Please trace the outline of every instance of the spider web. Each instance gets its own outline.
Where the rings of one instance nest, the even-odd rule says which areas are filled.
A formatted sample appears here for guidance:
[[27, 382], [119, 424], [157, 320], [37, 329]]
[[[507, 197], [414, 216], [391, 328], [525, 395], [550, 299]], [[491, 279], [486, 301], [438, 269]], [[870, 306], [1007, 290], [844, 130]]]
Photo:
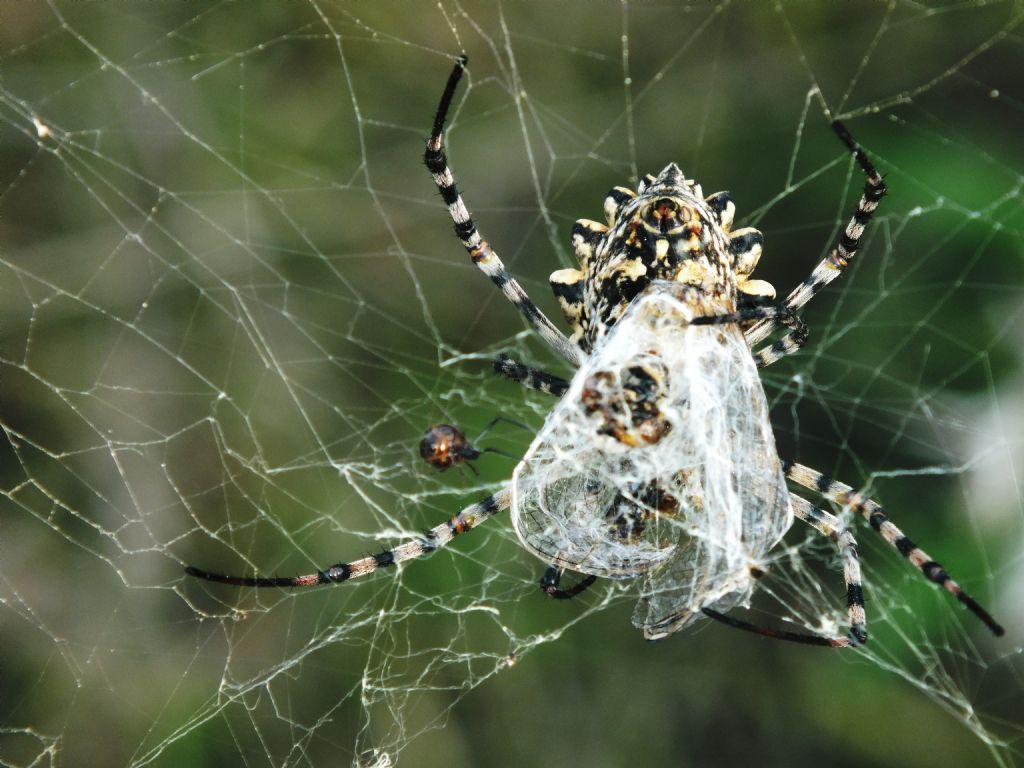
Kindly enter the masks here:
[[[2, 445], [0, 764], [9, 765], [623, 764], [626, 760], [858, 765], [1017, 764], [1021, 755], [1024, 546], [1020, 480], [1024, 415], [1024, 178], [1020, 3], [757, 4], [747, 3], [496, 4], [443, 1], [433, 6], [390, 3], [4, 4], [0, 36], [0, 410]], [[481, 443], [520, 456], [554, 402], [493, 376], [489, 363], [500, 351], [568, 376], [464, 256], [419, 156], [455, 52], [471, 55], [449, 133], [452, 164], [484, 234], [546, 312], [558, 316], [546, 275], [572, 263], [567, 235], [575, 218], [599, 218], [605, 190], [676, 161], [708, 191], [731, 189], [740, 226], [759, 226], [767, 245], [756, 275], [787, 293], [829, 249], [853, 209], [863, 178], [829, 130], [827, 111], [846, 120], [892, 188], [853, 269], [808, 306], [809, 347], [763, 373], [780, 453], [842, 479], [881, 501], [900, 525], [1000, 619], [1008, 633], [999, 641], [857, 521], [871, 639], [865, 650], [832, 652], [759, 639], [709, 623], [649, 645], [629, 623], [637, 585], [602, 583], [572, 602], [545, 601], [535, 584], [544, 566], [520, 548], [503, 515], [427, 559], [338, 588], [259, 591], [195, 582], [182, 574], [186, 563], [224, 572], [293, 575], [383, 550], [437, 523], [507, 482], [515, 461], [487, 453], [472, 471], [432, 472], [417, 455], [417, 438], [434, 422], [459, 423], [471, 438], [498, 414], [530, 426], [497, 425]], [[798, 523], [778, 549], [745, 620], [833, 634], [844, 628], [843, 586], [833, 545]]]

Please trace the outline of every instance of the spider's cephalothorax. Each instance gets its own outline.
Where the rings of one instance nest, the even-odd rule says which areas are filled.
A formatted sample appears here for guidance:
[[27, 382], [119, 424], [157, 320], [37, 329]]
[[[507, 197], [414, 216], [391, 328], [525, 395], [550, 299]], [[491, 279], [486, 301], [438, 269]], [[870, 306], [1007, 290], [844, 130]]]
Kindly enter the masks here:
[[[537, 334], [575, 369], [571, 381], [500, 356], [494, 370], [530, 389], [561, 397], [516, 469], [511, 483], [419, 536], [387, 551], [296, 577], [234, 576], [187, 566], [187, 574], [210, 581], [250, 587], [303, 587], [346, 581], [432, 553], [502, 511], [509, 510], [523, 545], [549, 564], [539, 584], [548, 596], [562, 600], [578, 595], [600, 576], [643, 580], [634, 622], [649, 640], [664, 637], [705, 616], [762, 635], [816, 645], [845, 648], [868, 640], [856, 540], [838, 517], [804, 498], [807, 491], [860, 516], [932, 583], [944, 588], [998, 636], [1004, 628], [940, 566], [903, 534], [877, 503], [845, 484], [777, 456], [765, 393], [756, 372], [803, 347], [808, 329], [795, 313], [844, 272], [855, 258], [867, 226], [886, 191], [885, 182], [843, 124], [831, 125], [866, 177], [863, 194], [835, 247], [781, 303], [773, 304], [774, 288], [750, 277], [761, 253], [762, 235], [752, 228], [732, 230], [734, 208], [727, 192], [707, 196], [673, 164], [632, 191], [616, 186], [605, 202], [606, 225], [581, 219], [572, 232], [580, 269], [556, 271], [550, 279], [574, 334], [568, 339], [532, 301], [481, 234], [457, 188], [443, 146], [444, 125], [467, 60], [460, 55], [443, 92], [424, 157], [459, 238], [475, 265], [496, 285]], [[849, 628], [846, 638], [760, 627], [723, 613], [747, 601], [763, 569], [758, 562], [780, 541], [795, 517], [834, 541], [841, 558]], [[430, 431], [422, 455], [436, 466], [467, 461], [480, 453], [449, 425]], [[565, 569], [584, 574], [574, 586], [559, 586]], [[776, 342], [759, 346], [782, 325], [787, 331]]]
[[735, 208], [727, 192], [718, 192], [704, 199], [700, 185], [686, 177], [675, 163], [670, 164], [657, 176], [646, 175], [636, 191], [617, 186], [608, 193], [604, 206], [607, 225], [583, 218], [575, 223], [572, 238], [580, 269], [556, 270], [549, 280], [572, 331], [571, 339], [587, 352], [593, 349], [598, 339], [613, 326], [633, 299], [655, 281], [676, 282], [691, 286], [718, 305], [734, 311], [738, 298], [759, 301], [773, 300], [776, 292], [768, 282], [748, 279], [761, 254], [763, 238], [758, 230], [746, 228], [731, 232]]

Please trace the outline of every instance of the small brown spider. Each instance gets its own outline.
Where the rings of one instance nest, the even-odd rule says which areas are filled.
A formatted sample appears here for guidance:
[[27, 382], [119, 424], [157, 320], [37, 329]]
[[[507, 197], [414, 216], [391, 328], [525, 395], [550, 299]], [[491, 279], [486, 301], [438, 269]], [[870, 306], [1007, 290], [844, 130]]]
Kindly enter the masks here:
[[420, 455], [432, 466], [441, 471], [446, 471], [455, 465], [464, 461], [472, 461], [480, 457], [484, 451], [478, 450], [467, 439], [464, 433], [457, 427], [447, 424], [438, 424], [433, 426], [425, 433], [420, 442]]
[[479, 449], [475, 446], [499, 422], [510, 424], [526, 431], [532, 431], [526, 425], [499, 415], [491, 420], [473, 441], [468, 440], [462, 430], [456, 426], [448, 424], [435, 424], [423, 436], [420, 442], [420, 454], [426, 462], [440, 471], [445, 471], [458, 464], [464, 463], [477, 475], [476, 468], [470, 463], [485, 453], [494, 453], [517, 460], [516, 457], [498, 449], [488, 447]]

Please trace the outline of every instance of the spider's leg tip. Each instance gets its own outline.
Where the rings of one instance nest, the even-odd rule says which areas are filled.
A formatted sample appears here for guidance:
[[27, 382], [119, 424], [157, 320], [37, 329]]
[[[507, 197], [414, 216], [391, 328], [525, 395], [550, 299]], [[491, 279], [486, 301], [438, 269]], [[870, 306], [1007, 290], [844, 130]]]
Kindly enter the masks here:
[[962, 603], [979, 619], [984, 623], [995, 636], [1002, 637], [1005, 633], [1005, 629], [972, 597], [960, 589], [955, 594], [958, 600]]
[[468, 65], [468, 55], [463, 51], [457, 58], [459, 65], [464, 68]]
[[849, 645], [855, 647], [867, 645], [868, 639], [868, 635], [866, 629], [861, 626], [853, 626], [849, 632]]
[[986, 612], [983, 616], [979, 614], [979, 616], [993, 634], [997, 637], [1001, 637], [1005, 635], [1005, 628], [997, 622]]

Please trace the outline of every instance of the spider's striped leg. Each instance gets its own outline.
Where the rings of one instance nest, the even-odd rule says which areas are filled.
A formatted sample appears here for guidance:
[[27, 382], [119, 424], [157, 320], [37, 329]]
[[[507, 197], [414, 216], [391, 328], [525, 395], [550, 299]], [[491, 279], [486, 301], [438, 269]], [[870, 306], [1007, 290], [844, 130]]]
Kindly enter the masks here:
[[569, 389], [569, 382], [564, 379], [520, 363], [505, 355], [499, 355], [494, 362], [494, 368], [497, 373], [519, 383], [525, 387], [560, 397]]
[[844, 583], [846, 585], [850, 640], [845, 644], [852, 645], [867, 643], [866, 618], [864, 604], [859, 558], [856, 541], [852, 533], [845, 529], [840, 520], [830, 513], [813, 505], [809, 502], [796, 494], [790, 494], [792, 508], [795, 516], [835, 542], [842, 558]]
[[[836, 247], [786, 299], [785, 304], [792, 311], [797, 311], [827, 285], [842, 274], [856, 255], [866, 228], [880, 201], [887, 192], [886, 184], [869, 159], [841, 122], [835, 121], [832, 126], [838, 136], [851, 152], [867, 178], [861, 198]], [[781, 357], [796, 351], [800, 346], [795, 337], [795, 329], [791, 329], [783, 340], [762, 351], [763, 355], [759, 360], [759, 367], [771, 364]], [[769, 319], [759, 323], [746, 332], [747, 339], [751, 346], [763, 340], [777, 327], [778, 321]]]
[[889, 520], [882, 507], [876, 502], [860, 495], [850, 486], [837, 481], [809, 467], [789, 462], [782, 462], [786, 477], [804, 487], [817, 492], [830, 501], [851, 509], [863, 516], [874, 530], [895, 548], [929, 580], [939, 585], [954, 596], [982, 621], [996, 636], [1004, 635], [1004, 628], [996, 622], [988, 612], [960, 587], [948, 574], [942, 566], [916, 545], [894, 524]]
[[421, 538], [407, 542], [382, 553], [348, 563], [340, 563], [312, 574], [293, 577], [256, 577], [223, 575], [188, 566], [184, 569], [188, 575], [209, 581], [247, 587], [305, 587], [342, 582], [371, 574], [380, 569], [425, 556], [448, 544], [458, 535], [466, 532], [487, 520], [495, 514], [509, 508], [511, 501], [511, 489], [506, 487], [482, 501], [467, 507], [447, 521], [431, 529]]
[[473, 472], [475, 476], [479, 477], [479, 473], [473, 465], [471, 461], [486, 453], [500, 455], [516, 461], [520, 458], [503, 450], [492, 447], [476, 447], [497, 423], [504, 423], [515, 426], [527, 432], [533, 431], [529, 426], [521, 422], [500, 415], [493, 418], [488, 423], [475, 438], [467, 443], [467, 447], [471, 452], [466, 463]]
[[752, 353], [757, 367], [762, 368], [767, 366], [790, 354], [794, 353], [804, 346], [808, 337], [808, 329], [806, 324], [798, 317], [794, 315], [782, 316], [778, 321], [790, 329], [788, 333], [777, 341]]
[[711, 325], [748, 322], [755, 320], [780, 324], [787, 327], [791, 330], [779, 341], [752, 353], [758, 368], [762, 368], [799, 349], [805, 344], [808, 336], [808, 326], [785, 305], [764, 305], [741, 309], [736, 312], [719, 315], [698, 317], [691, 320], [691, 325]]
[[856, 542], [852, 534], [843, 528], [841, 522], [831, 513], [816, 507], [795, 494], [790, 494], [794, 515], [834, 541], [842, 555], [844, 580], [846, 585], [850, 635], [846, 638], [832, 638], [819, 635], [768, 628], [725, 615], [708, 608], [701, 609], [706, 616], [733, 627], [771, 638], [804, 644], [831, 647], [850, 647], [867, 643], [867, 633], [859, 561]]
[[831, 647], [849, 647], [854, 644], [846, 638], [832, 638], [816, 635], [766, 627], [748, 622], [719, 612], [709, 608], [702, 608], [701, 611], [705, 616], [734, 628], [750, 632], [765, 637], [808, 645]]
[[531, 427], [523, 423], [506, 417], [499, 415], [491, 419], [488, 423], [473, 440], [472, 443], [477, 443], [485, 437], [489, 433], [491, 429], [499, 423], [503, 423], [511, 425], [528, 432], [532, 431]]
[[800, 318], [793, 314], [792, 310], [784, 305], [762, 305], [740, 309], [735, 312], [716, 315], [707, 315], [694, 317], [690, 322], [691, 325], [719, 325], [735, 323], [741, 323], [765, 319], [791, 327], [806, 336], [807, 332], [806, 326]]
[[593, 575], [587, 575], [571, 587], [563, 590], [560, 586], [561, 579], [565, 572], [564, 568], [554, 565], [549, 565], [539, 582], [540, 589], [553, 599], [570, 599], [574, 598], [586, 590], [595, 582], [597, 577]]
[[488, 276], [546, 342], [577, 367], [581, 360], [580, 350], [554, 325], [532, 301], [522, 287], [506, 270], [498, 255], [481, 236], [458, 190], [443, 147], [443, 127], [454, 96], [455, 90], [468, 60], [463, 54], [458, 59], [441, 98], [430, 136], [427, 141], [424, 160], [449, 211], [455, 231], [477, 267]]

